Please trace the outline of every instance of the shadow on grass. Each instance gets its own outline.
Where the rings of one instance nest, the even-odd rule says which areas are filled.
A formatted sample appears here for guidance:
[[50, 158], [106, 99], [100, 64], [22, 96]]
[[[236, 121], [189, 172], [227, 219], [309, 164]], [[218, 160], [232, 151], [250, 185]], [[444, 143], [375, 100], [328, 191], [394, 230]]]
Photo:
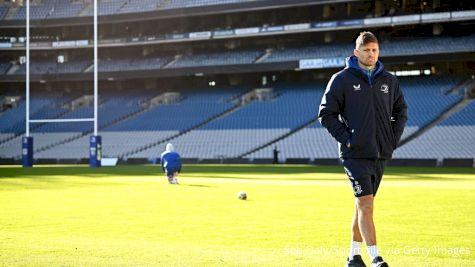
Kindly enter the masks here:
[[[347, 180], [346, 176], [343, 172], [340, 177], [332, 178], [322, 178], [318, 177], [312, 178], [290, 178], [284, 177], [280, 178], [266, 177], [241, 177], [221, 175], [213, 176], [198, 176], [200, 175], [192, 176], [188, 175], [187, 178], [221, 179], [240, 180], [250, 180], [273, 181], [338, 181]], [[466, 181], [473, 180], [475, 183], [475, 177], [472, 179], [463, 178], [447, 177], [438, 177], [418, 175], [403, 175], [400, 177], [385, 177], [382, 179], [390, 181], [409, 181], [407, 180], [416, 181]]]
[[[185, 176], [188, 178], [192, 178], [191, 179], [195, 178], [214, 179], [218, 179], [251, 180], [274, 181], [339, 181], [346, 178], [346, 176], [342, 171], [340, 176], [336, 178], [321, 178], [317, 177], [313, 178], [307, 178], [285, 177], [281, 177], [277, 178], [271, 176], [272, 174], [268, 174], [271, 175], [267, 177], [246, 177], [244, 176], [238, 177], [230, 175], [221, 174], [211, 175], [193, 175], [189, 174]], [[322, 175], [320, 174], [315, 174], [318, 175]]]
[[398, 175], [402, 176], [414, 174], [416, 175], [419, 174], [471, 174], [475, 175], [475, 168], [461, 167], [462, 168], [454, 167], [396, 167], [388, 166], [386, 170], [385, 174]]
[[162, 170], [156, 166], [125, 166], [113, 167], [91, 168], [87, 166], [39, 166], [31, 168], [11, 167], [0, 167], [0, 179], [5, 178], [28, 178], [45, 176], [43, 177], [64, 176], [77, 176], [95, 178], [107, 178], [121, 176], [146, 176], [155, 177], [162, 174]]
[[208, 185], [195, 184], [179, 184], [182, 186], [198, 187], [213, 187]]
[[[90, 168], [86, 165], [78, 166], [36, 166], [32, 168], [22, 168], [18, 166], [0, 166], [0, 178], [30, 178], [36, 176], [77, 176], [99, 178], [107, 178], [113, 176], [155, 176], [162, 173], [160, 166], [156, 165], [145, 165], [123, 166], [95, 168]], [[276, 174], [293, 174], [304, 173], [327, 172], [342, 172], [341, 168], [336, 166], [328, 167], [320, 167], [305, 165], [306, 166], [272, 165], [184, 165], [182, 169], [183, 173], [225, 174], [236, 173]]]
[[[159, 165], [140, 165], [92, 168], [86, 165], [75, 165], [69, 166], [59, 165], [57, 166], [38, 166], [31, 168], [22, 168], [18, 166], [0, 166], [0, 179], [5, 178], [24, 178], [43, 177], [66, 176], [77, 176], [93, 178], [103, 178], [133, 176], [142, 177], [156, 177], [163, 173]], [[281, 174], [313, 174], [320, 176], [325, 173], [342, 175], [342, 179], [345, 177], [341, 166], [288, 165], [183, 165], [182, 174], [189, 174], [193, 177], [200, 177], [213, 178], [213, 176], [217, 178], [248, 179], [273, 179], [271, 178], [237, 177], [229, 174], [266, 174], [270, 175]], [[427, 167], [424, 168], [412, 167], [388, 167], [384, 174], [405, 177], [409, 179], [433, 179], [442, 180], [457, 179], [450, 176], [450, 174], [464, 174], [475, 175], [475, 168], [469, 168]], [[336, 178], [295, 178], [295, 180], [339, 180]], [[426, 174], [439, 174], [439, 177], [423, 176]], [[447, 174], [447, 177], [443, 177], [442, 174]]]

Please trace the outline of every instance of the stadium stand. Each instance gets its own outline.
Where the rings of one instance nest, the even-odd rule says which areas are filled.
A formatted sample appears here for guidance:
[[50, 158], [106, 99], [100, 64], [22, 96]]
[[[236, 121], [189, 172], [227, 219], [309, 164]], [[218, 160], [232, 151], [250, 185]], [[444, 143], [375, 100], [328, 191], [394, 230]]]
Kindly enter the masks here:
[[[31, 5], [30, 8], [30, 18], [39, 20], [41, 19], [45, 19], [48, 14], [52, 11], [54, 2], [51, 0], [49, 1], [44, 1], [44, 4], [35, 5]], [[26, 7], [24, 6], [19, 6], [15, 14], [12, 18], [14, 20], [25, 20], [26, 18]]]
[[227, 65], [242, 64], [252, 64], [254, 61], [262, 52], [258, 51], [242, 51], [240, 52], [227, 52], [204, 54], [200, 54], [185, 56], [182, 57], [177, 61], [171, 65], [166, 68], [178, 68], [182, 67], [205, 66]]
[[[195, 92], [183, 92], [183, 99], [178, 103], [158, 106], [145, 109], [141, 106], [146, 100], [152, 98], [151, 94], [138, 90], [134, 93], [119, 93], [109, 92], [102, 97], [108, 99], [101, 104], [99, 112], [101, 113], [99, 124], [104, 133], [104, 154], [112, 156], [119, 156], [157, 142], [187, 130], [231, 108], [235, 105], [229, 100], [232, 96], [241, 94], [244, 89], [237, 87], [221, 91], [220, 89]], [[37, 158], [73, 158], [79, 155], [87, 158], [87, 150], [82, 149], [81, 144], [87, 144], [89, 136], [84, 134], [92, 132], [92, 123], [88, 122], [78, 123], [50, 123], [42, 125], [33, 130], [42, 136], [35, 141], [35, 148], [48, 148], [36, 154]], [[75, 118], [91, 118], [93, 111], [91, 106], [82, 106], [65, 113], [63, 108], [56, 111], [44, 111], [35, 117], [48, 118], [48, 114], [64, 113], [58, 118], [66, 119]], [[21, 140], [19, 137], [1, 145], [6, 147], [2, 156], [9, 157], [19, 157], [19, 152], [12, 148], [21, 144]], [[19, 127], [23, 126], [20, 130], [24, 130], [24, 112], [17, 118]], [[54, 139], [61, 140], [52, 146]], [[135, 135], [136, 142], [130, 139]], [[47, 104], [41, 104], [42, 108]], [[39, 105], [37, 100], [33, 101]], [[50, 132], [52, 136], [48, 137]]]
[[[402, 140], [432, 120], [436, 116], [455, 103], [463, 98], [461, 95], [445, 95], [445, 92], [460, 82], [460, 78], [455, 76], [448, 77], [434, 77], [404, 78], [400, 79], [400, 85], [404, 93], [406, 101], [409, 107], [409, 119], [402, 137]], [[246, 156], [248, 159], [261, 158], [272, 158], [272, 150], [275, 145], [280, 151], [280, 155], [283, 160], [290, 158], [308, 158], [312, 160], [320, 158], [337, 158], [338, 156], [336, 144], [326, 130], [316, 123], [284, 139], [251, 154]], [[421, 155], [411, 154], [412, 158], [421, 158]], [[401, 153], [396, 153], [395, 158], [400, 157]], [[449, 141], [451, 136], [445, 136]], [[420, 154], [428, 154], [423, 152]]]
[[233, 3], [243, 2], [243, 0], [190, 0], [189, 1], [183, 0], [177, 0], [175, 1], [164, 1], [160, 4], [159, 8], [166, 9], [173, 9], [180, 8], [195, 7], [200, 6], [215, 5], [219, 5]]
[[[67, 73], [78, 73], [83, 71], [88, 66], [92, 63], [84, 60], [80, 60], [78, 61], [69, 62], [63, 63], [58, 63], [54, 61], [47, 62], [43, 61], [32, 61], [30, 65], [30, 73], [35, 74], [44, 74]], [[26, 68], [25, 64], [21, 64], [15, 73], [16, 74], [26, 74]]]
[[396, 151], [394, 157], [397, 158], [434, 158], [440, 161], [445, 158], [473, 158], [475, 149], [475, 120], [475, 101], [472, 100], [470, 104], [455, 114], [451, 116], [438, 125], [414, 140], [403, 146]]
[[2, 62], [1, 64], [0, 62], [0, 74], [5, 74], [11, 66], [11, 64], [10, 63], [6, 63]]
[[[419, 38], [407, 38], [391, 40], [390, 42], [383, 42], [380, 44], [381, 52], [380, 57], [397, 56], [403, 56], [408, 55], [412, 56], [420, 54], [426, 55], [431, 54], [460, 52], [471, 51], [475, 51], [475, 35], [470, 35], [465, 37], [441, 37]], [[286, 48], [280, 50], [276, 50], [262, 62], [274, 62], [295, 60], [311, 58], [346, 58], [353, 48], [353, 44], [338, 44], [314, 46], [310, 47]]]
[[[115, 157], [124, 153], [145, 145], [152, 141], [159, 141], [167, 138], [175, 134], [175, 131], [162, 131], [158, 132], [144, 131], [124, 131], [122, 132], [104, 132], [103, 136], [104, 140], [103, 145], [103, 154], [106, 158], [108, 156]], [[71, 141], [37, 153], [36, 157], [46, 159], [55, 159], [59, 158], [68, 159], [78, 159], [87, 158], [89, 153], [89, 136], [82, 136]]]
[[[188, 1], [176, 0], [171, 1], [159, 0], [99, 0], [98, 5], [99, 15], [112, 15], [124, 13], [138, 13], [156, 10], [179, 9], [193, 7], [216, 5], [220, 5], [232, 3], [246, 2], [242, 0], [186, 0]], [[70, 1], [41, 0], [43, 1], [32, 1], [31, 6], [31, 15], [32, 19], [46, 19], [55, 18], [72, 17], [80, 15], [81, 11], [93, 5], [91, 1], [76, 0]], [[5, 3], [0, 6], [0, 19], [7, 13], [9, 8], [14, 8], [15, 15], [9, 20], [18, 20], [25, 19], [26, 9], [24, 6], [12, 7], [7, 3]], [[87, 12], [81, 16], [92, 16], [92, 8], [89, 8]]]
[[315, 160], [315, 158], [338, 158], [338, 153], [337, 144], [328, 133], [325, 129], [323, 129], [319, 123], [315, 123], [310, 126], [301, 130], [290, 136], [273, 144], [246, 156], [246, 158], [252, 159], [271, 159], [273, 156], [273, 149], [276, 148], [279, 150], [279, 158], [284, 161], [290, 158], [307, 158], [311, 161]]
[[9, 9], [7, 5], [1, 4], [0, 5], [0, 20], [2, 20], [6, 14], [7, 14]]
[[[194, 130], [187, 134], [171, 140], [184, 158], [212, 159], [231, 158], [235, 158], [253, 148], [287, 133], [290, 129], [235, 129], [233, 130]], [[159, 145], [134, 154], [129, 158], [157, 158], [163, 150]]]
[[49, 15], [48, 18], [57, 18], [74, 17], [79, 15], [81, 11], [85, 8], [85, 4], [81, 1], [75, 2], [71, 2], [57, 1], [52, 11]]
[[[99, 134], [103, 137], [103, 156], [127, 159], [156, 159], [167, 141], [172, 141], [184, 158], [202, 160], [224, 160], [236, 158], [251, 162], [273, 159], [273, 148], [279, 149], [281, 162], [296, 159], [309, 162], [337, 158], [337, 144], [316, 120], [318, 105], [331, 74], [343, 66], [344, 58], [351, 55], [354, 46], [349, 36], [354, 37], [361, 30], [369, 28], [380, 36], [381, 58], [387, 69], [394, 73], [415, 72], [414, 76], [399, 78], [409, 109], [409, 120], [402, 139], [409, 140], [393, 154], [396, 159], [474, 159], [475, 106], [463, 90], [454, 90], [473, 75], [475, 36], [471, 30], [475, 19], [475, 6], [469, 2], [434, 2], [430, 9], [411, 1], [392, 9], [382, 2], [380, 10], [369, 13], [364, 9], [375, 6], [373, 1], [299, 1], [295, 6], [287, 5], [276, 6], [270, 1], [223, 0], [98, 0], [99, 14], [102, 18], [99, 55]], [[92, 1], [74, 0], [70, 1], [39, 0], [31, 2], [31, 18], [35, 26], [30, 70], [32, 88], [36, 95], [30, 100], [30, 119], [60, 119], [91, 118], [94, 112], [90, 99], [93, 73], [91, 31]], [[5, 108], [0, 114], [0, 158], [21, 158], [21, 136], [25, 131], [24, 76], [27, 68], [23, 63], [25, 5], [2, 2], [0, 6], [0, 28], [5, 30], [1, 40], [0, 80], [3, 97], [12, 92], [21, 98], [18, 105]], [[89, 138], [93, 131], [92, 122], [75, 123], [39, 123], [31, 124], [36, 159], [69, 159], [77, 162], [88, 157]], [[263, 99], [246, 98], [247, 94], [260, 88], [273, 90]], [[178, 92], [179, 98], [167, 103], [155, 101], [159, 95]], [[321, 65], [300, 65], [304, 59], [323, 60]], [[456, 112], [451, 109], [463, 103], [467, 105]], [[58, 55], [65, 55], [66, 62], [58, 63]], [[436, 121], [445, 114], [452, 114], [448, 119]]]
[[[253, 101], [228, 114], [197, 129], [171, 140], [178, 147], [182, 148], [180, 152], [183, 157], [203, 159], [210, 158], [232, 158], [237, 157], [257, 147], [277, 138], [306, 123], [314, 118], [317, 106], [316, 101], [323, 93], [323, 83], [314, 85], [283, 85], [274, 87], [275, 93], [273, 97], [265, 101]], [[141, 157], [152, 158], [158, 156], [159, 148], [152, 148], [132, 155], [129, 157]]]
[[[352, 50], [352, 44], [347, 44], [341, 45], [337, 44], [335, 45], [323, 45], [308, 47], [290, 48], [286, 48], [279, 50], [275, 50], [262, 60], [256, 63], [256, 59], [261, 55], [265, 54], [265, 50], [231, 51], [227, 51], [212, 53], [200, 53], [188, 55], [182, 55], [172, 54], [158, 57], [142, 58], [110, 59], [99, 62], [99, 71], [120, 71], [166, 69], [206, 66], [272, 63], [277, 62], [297, 61], [301, 59], [312, 59], [317, 58], [340, 59], [347, 57]], [[398, 56], [406, 56], [425, 55], [475, 51], [475, 35], [470, 35], [461, 37], [437, 37], [413, 39], [402, 39], [391, 42], [381, 44], [382, 53], [381, 57]], [[92, 60], [78, 60], [62, 63], [57, 63], [55, 59], [50, 61], [32, 61], [30, 68], [31, 74], [43, 74], [92, 72], [94, 68], [88, 68], [93, 64]], [[21, 64], [19, 68], [12, 75], [22, 75], [26, 73], [25, 64]], [[0, 71], [3, 69], [8, 70], [9, 63], [1, 63]], [[172, 63], [171, 61], [176, 58]]]
[[[98, 1], [98, 15], [102, 15], [117, 14], [123, 5], [124, 6], [127, 1], [128, 0], [104, 0], [102, 1]], [[93, 11], [92, 7], [89, 11], [88, 15], [92, 16], [93, 15]]]
[[157, 58], [132, 59], [125, 59], [102, 61], [99, 64], [99, 71], [118, 71], [139, 70], [146, 70], [159, 69], [163, 67], [167, 63], [173, 59], [170, 57], [161, 57]]
[[158, 8], [162, 1], [160, 0], [130, 0], [125, 3], [125, 5], [117, 12], [120, 13], [137, 13], [145, 11], [155, 10]]
[[[100, 125], [109, 127], [102, 128], [104, 139], [104, 152], [111, 156], [120, 156], [132, 151], [137, 151], [127, 157], [134, 158], [154, 158], [158, 156], [160, 142], [181, 132], [185, 133], [171, 140], [181, 149], [182, 157], [203, 159], [235, 158], [284, 135], [315, 118], [317, 107], [323, 93], [324, 83], [314, 85], [298, 84], [276, 85], [272, 98], [265, 101], [253, 101], [190, 132], [185, 131], [205, 121], [211, 117], [233, 107], [236, 103], [230, 100], [244, 92], [240, 88], [193, 92], [185, 91], [183, 100], [175, 104], [157, 106], [122, 121], [120, 119], [141, 111], [140, 104], [152, 96], [143, 93], [119, 95], [109, 92], [103, 96], [108, 100], [100, 105]], [[404, 133], [403, 138], [416, 131], [462, 97], [458, 95], [444, 95], [446, 91], [460, 82], [460, 77], [444, 77], [402, 78], [401, 85], [410, 108], [408, 126]], [[336, 145], [328, 133], [316, 122], [282, 139], [245, 157], [249, 159], [271, 158], [274, 145], [280, 149], [282, 159], [293, 158], [308, 158], [312, 160], [320, 158], [337, 158]], [[51, 123], [35, 128], [34, 132], [43, 134], [36, 142], [39, 147], [49, 147], [54, 139], [64, 140], [92, 131], [92, 124], [86, 122], [74, 124]], [[92, 108], [87, 106], [70, 111], [59, 108], [56, 112], [49, 110], [47, 114], [44, 107], [59, 99], [34, 100], [33, 110], [40, 111], [35, 113], [34, 118], [49, 118], [62, 113], [61, 118], [86, 118], [92, 116]], [[37, 158], [66, 157], [72, 156], [81, 143], [87, 144], [87, 135], [70, 143], [61, 144], [37, 154]], [[17, 112], [24, 109], [24, 102], [10, 112], [18, 115], [16, 121], [2, 123], [3, 130], [13, 130], [18, 133], [24, 130], [23, 112]], [[470, 122], [470, 113], [466, 113], [465, 120], [456, 120], [468, 132], [472, 130], [473, 125], [464, 125]], [[411, 157], [420, 158], [418, 154], [403, 152], [409, 145], [400, 153], [395, 153], [396, 157]], [[14, 147], [14, 143], [19, 146], [20, 139], [15, 139], [4, 145], [7, 151]], [[135, 133], [139, 143], [131, 142], [124, 146], [124, 140], [130, 139]], [[459, 138], [459, 135], [444, 135], [444, 139]], [[3, 153], [11, 157], [18, 156], [18, 151], [12, 150], [13, 154]], [[466, 150], [457, 150], [461, 152], [470, 149], [469, 141], [465, 144]], [[8, 113], [1, 117], [11, 120], [12, 116]], [[155, 144], [140, 151], [136, 149], [155, 143]], [[48, 139], [47, 133], [53, 133], [52, 137]], [[462, 152], [466, 157], [470, 153]], [[14, 128], [15, 124], [19, 129]]]
[[0, 133], [0, 143], [2, 143], [14, 137], [16, 135], [12, 133]]
[[[26, 104], [24, 100], [16, 107], [8, 109], [2, 113], [1, 112], [0, 119], [0, 131], [4, 133], [12, 133], [16, 134], [24, 132], [25, 115], [26, 111]], [[46, 106], [53, 103], [54, 99], [49, 99], [45, 97], [45, 98], [38, 99], [34, 101], [30, 104], [30, 113], [34, 114]]]
[[405, 95], [406, 102], [410, 108], [408, 112], [409, 119], [406, 125], [410, 127], [412, 126], [419, 127], [423, 126], [431, 120], [435, 114], [439, 114], [445, 109], [464, 97], [460, 95], [445, 95], [445, 92], [461, 81], [461, 79], [455, 76], [450, 77], [423, 77], [401, 78], [400, 81], [400, 85]]
[[105, 129], [107, 131], [118, 131], [131, 130], [148, 131], [171, 130], [184, 131], [204, 121], [233, 107], [233, 103], [228, 101], [234, 94], [238, 94], [240, 89], [230, 90], [222, 91], [214, 90], [214, 92], [199, 90], [196, 92], [190, 92], [184, 93], [182, 101], [174, 104], [162, 105], [157, 106], [131, 119], [120, 122]]

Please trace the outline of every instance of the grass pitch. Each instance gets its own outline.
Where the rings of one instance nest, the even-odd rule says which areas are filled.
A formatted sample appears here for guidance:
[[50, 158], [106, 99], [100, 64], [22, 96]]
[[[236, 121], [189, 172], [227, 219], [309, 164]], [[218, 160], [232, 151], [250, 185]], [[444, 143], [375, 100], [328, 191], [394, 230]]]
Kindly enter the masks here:
[[[169, 185], [157, 166], [126, 166], [91, 169], [85, 166], [39, 166], [29, 169], [17, 167], [0, 167], [0, 266], [344, 266], [350, 240], [350, 224], [353, 208], [352, 191], [341, 167], [281, 166], [185, 165], [179, 186]], [[375, 220], [381, 254], [393, 266], [475, 266], [475, 169], [439, 168], [401, 168], [389, 167], [375, 201]], [[248, 192], [248, 200], [238, 200], [236, 194], [240, 191]], [[363, 250], [363, 258], [369, 264], [367, 253]]]

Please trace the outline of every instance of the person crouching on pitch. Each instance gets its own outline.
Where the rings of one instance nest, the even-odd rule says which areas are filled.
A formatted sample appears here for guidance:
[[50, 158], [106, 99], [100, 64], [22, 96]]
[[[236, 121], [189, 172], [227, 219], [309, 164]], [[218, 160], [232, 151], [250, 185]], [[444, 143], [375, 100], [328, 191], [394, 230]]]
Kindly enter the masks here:
[[162, 153], [160, 158], [161, 162], [161, 165], [162, 169], [168, 178], [169, 183], [172, 184], [178, 184], [178, 182], [176, 178], [179, 174], [181, 171], [181, 160], [180, 155], [176, 152], [175, 151], [173, 146], [170, 142], [166, 146], [166, 150]]

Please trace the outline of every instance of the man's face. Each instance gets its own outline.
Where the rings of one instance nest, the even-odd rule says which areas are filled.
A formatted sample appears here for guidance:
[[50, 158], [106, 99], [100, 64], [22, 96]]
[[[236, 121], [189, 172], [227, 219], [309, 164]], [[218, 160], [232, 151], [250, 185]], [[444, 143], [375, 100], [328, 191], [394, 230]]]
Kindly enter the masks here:
[[379, 57], [379, 47], [378, 43], [372, 42], [370, 42], [363, 46], [360, 46], [359, 49], [354, 49], [354, 54], [358, 59], [359, 64], [360, 64], [364, 67], [369, 69], [373, 69], [374, 68]]

